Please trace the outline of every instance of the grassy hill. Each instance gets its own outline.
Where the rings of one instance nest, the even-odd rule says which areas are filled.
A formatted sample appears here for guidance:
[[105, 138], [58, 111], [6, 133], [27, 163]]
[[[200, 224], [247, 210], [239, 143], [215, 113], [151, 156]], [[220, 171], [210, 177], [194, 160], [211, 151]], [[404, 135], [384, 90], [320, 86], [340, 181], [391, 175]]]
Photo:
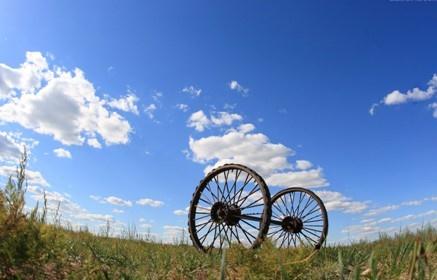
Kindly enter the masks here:
[[170, 245], [148, 242], [131, 238], [113, 238], [94, 235], [88, 232], [77, 232], [46, 223], [45, 207], [40, 212], [35, 209], [29, 214], [24, 214], [24, 164], [22, 164], [15, 180], [10, 180], [0, 192], [0, 279], [194, 279], [219, 279], [223, 277], [230, 279], [437, 279], [437, 230], [430, 227], [414, 233], [404, 232], [391, 237], [382, 236], [375, 242], [361, 242], [347, 246], [329, 246], [324, 248], [309, 261], [302, 263], [293, 263], [307, 254], [306, 249], [296, 250], [280, 250], [273, 247], [267, 240], [260, 249], [252, 250], [234, 246], [223, 253], [215, 252], [207, 255], [199, 252], [189, 245]]

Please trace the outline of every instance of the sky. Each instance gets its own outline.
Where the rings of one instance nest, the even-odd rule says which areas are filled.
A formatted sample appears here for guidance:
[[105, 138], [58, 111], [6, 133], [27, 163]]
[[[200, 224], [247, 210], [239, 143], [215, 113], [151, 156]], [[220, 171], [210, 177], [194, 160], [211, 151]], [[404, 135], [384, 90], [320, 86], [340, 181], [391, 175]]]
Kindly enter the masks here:
[[267, 182], [272, 194], [291, 186], [309, 187], [323, 199], [329, 214], [329, 242], [348, 242], [364, 238], [371, 239], [382, 233], [392, 234], [407, 229], [414, 230], [428, 224], [437, 225], [437, 3], [431, 1], [185, 1], [47, 1], [43, 3], [24, 1], [0, 1], [0, 175], [4, 181], [14, 170], [24, 145], [29, 153], [27, 203], [30, 208], [46, 193], [52, 214], [60, 202], [61, 222], [74, 228], [85, 226], [98, 233], [109, 220], [113, 236], [130, 228], [164, 242], [170, 242], [181, 235], [187, 224], [186, 208], [197, 184], [211, 168], [230, 162], [245, 164], [255, 169]]

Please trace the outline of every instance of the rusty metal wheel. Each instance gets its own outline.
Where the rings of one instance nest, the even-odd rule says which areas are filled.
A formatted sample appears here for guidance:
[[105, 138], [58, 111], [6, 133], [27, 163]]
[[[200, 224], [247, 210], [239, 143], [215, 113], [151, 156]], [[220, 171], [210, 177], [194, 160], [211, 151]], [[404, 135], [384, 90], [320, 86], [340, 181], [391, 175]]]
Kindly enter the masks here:
[[190, 204], [188, 218], [188, 228], [193, 245], [202, 251], [207, 252], [214, 248], [221, 249], [229, 246], [233, 243], [239, 243], [246, 247], [254, 248], [260, 245], [264, 239], [268, 231], [271, 213], [270, 194], [267, 186], [263, 179], [256, 172], [245, 166], [237, 164], [227, 164], [211, 171], [200, 183], [194, 192], [192, 200]]
[[274, 245], [280, 248], [293, 248], [304, 247], [316, 250], [320, 249], [326, 239], [328, 231], [328, 216], [324, 205], [320, 198], [313, 192], [307, 189], [301, 188], [289, 188], [279, 192], [272, 197], [272, 216], [268, 236], [272, 241]]

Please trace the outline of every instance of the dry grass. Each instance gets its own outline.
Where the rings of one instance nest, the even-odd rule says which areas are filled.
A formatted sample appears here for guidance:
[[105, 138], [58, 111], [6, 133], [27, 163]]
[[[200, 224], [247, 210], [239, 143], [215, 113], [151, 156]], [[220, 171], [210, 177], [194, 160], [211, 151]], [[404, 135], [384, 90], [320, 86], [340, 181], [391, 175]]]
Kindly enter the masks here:
[[26, 160], [24, 156], [15, 179], [10, 179], [7, 184], [0, 192], [0, 279], [217, 279], [221, 278], [234, 279], [437, 279], [437, 230], [430, 227], [414, 233], [404, 232], [392, 237], [383, 236], [375, 242], [362, 242], [347, 246], [331, 246], [324, 248], [308, 262], [300, 264], [290, 264], [307, 253], [303, 250], [279, 250], [274, 248], [266, 241], [260, 249], [249, 250], [235, 245], [221, 254], [217, 252], [207, 255], [198, 252], [190, 245], [167, 245], [126, 238], [113, 238], [94, 235], [88, 232], [76, 232], [47, 223], [44, 209], [38, 213], [37, 209], [26, 215], [23, 213], [24, 203], [25, 166]]

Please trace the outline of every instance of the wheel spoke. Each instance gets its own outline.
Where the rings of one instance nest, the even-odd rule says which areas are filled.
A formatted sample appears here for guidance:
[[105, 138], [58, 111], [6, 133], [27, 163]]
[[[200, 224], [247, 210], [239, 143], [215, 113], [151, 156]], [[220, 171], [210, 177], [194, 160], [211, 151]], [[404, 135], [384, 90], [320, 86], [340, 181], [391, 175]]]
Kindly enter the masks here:
[[198, 199], [208, 204], [213, 205], [213, 203], [209, 201], [210, 200], [205, 197], [207, 200], [206, 200], [201, 197]]
[[[238, 200], [235, 204], [240, 205], [238, 206], [242, 206], [247, 199], [253, 194], [255, 193], [257, 188], [258, 188], [258, 184], [255, 184], [255, 185], [252, 189], [248, 194], [248, 195], [243, 198]], [[242, 201], [240, 204], [241, 199]]]
[[[237, 201], [239, 201], [242, 193], [244, 189], [250, 182], [253, 178], [251, 177], [249, 173], [247, 173], [247, 175], [242, 187], [239, 190], [230, 200], [234, 202], [234, 204], [237, 204]], [[236, 198], [237, 196], [238, 193], [238, 198]]]
[[280, 228], [274, 232], [268, 234], [272, 236], [279, 232], [283, 230], [282, 227]]
[[286, 201], [285, 203], [283, 199], [281, 195], [280, 199], [285, 208], [285, 212], [290, 216], [291, 216], [291, 214], [287, 206]]
[[197, 230], [199, 231], [207, 224], [210, 222], [212, 222], [212, 221], [210, 218], [208, 221], [200, 224], [196, 225], [196, 227], [202, 226], [204, 226], [202, 227], [201, 228], [201, 229]]
[[282, 213], [282, 209], [281, 209], [275, 204], [272, 205], [275, 207], [278, 211], [279, 209], [279, 211], [283, 216], [287, 216], [286, 213], [285, 215], [283, 211]]
[[256, 239], [251, 233], [247, 231], [243, 228], [242, 229], [241, 225], [237, 224], [237, 225], [243, 232], [243, 233], [246, 237], [250, 244], [252, 244], [252, 242], [248, 236], [247, 234], [248, 234], [253, 238], [254, 238], [255, 241]]
[[[213, 225], [213, 223], [211, 223], [209, 228], [208, 229], [207, 233], [203, 234], [205, 235], [201, 237], [198, 239], [203, 241], [200, 242], [203, 244], [203, 243], [206, 239], [207, 235], [212, 231], [211, 229]], [[199, 231], [200, 233], [200, 230]]]
[[315, 241], [310, 237], [303, 233], [303, 231], [299, 232], [309, 241], [309, 240], [313, 241], [309, 243], [311, 244], [314, 243], [314, 244], [318, 243]]
[[319, 206], [317, 203], [312, 209], [311, 211], [302, 217], [300, 217], [300, 219], [304, 219], [308, 216], [318, 211], [319, 211]]
[[308, 197], [307, 203], [305, 205], [303, 209], [300, 213], [297, 214], [298, 217], [301, 217], [307, 208], [312, 202], [313, 201], [311, 197]]
[[212, 191], [209, 185], [209, 183], [205, 186], [205, 190], [206, 189], [210, 192], [213, 197], [215, 202], [218, 202], [219, 200], [219, 199]]
[[224, 172], [223, 173], [225, 179], [224, 188], [223, 186], [223, 191], [227, 190], [227, 194], [226, 197], [223, 197], [226, 202], [227, 202], [226, 198], [229, 196], [230, 190], [229, 192], [228, 182], [228, 178], [230, 170], [228, 170]]
[[258, 228], [246, 221], [242, 219], [240, 221], [244, 222], [245, 223], [250, 226], [256, 230], [260, 230]]

